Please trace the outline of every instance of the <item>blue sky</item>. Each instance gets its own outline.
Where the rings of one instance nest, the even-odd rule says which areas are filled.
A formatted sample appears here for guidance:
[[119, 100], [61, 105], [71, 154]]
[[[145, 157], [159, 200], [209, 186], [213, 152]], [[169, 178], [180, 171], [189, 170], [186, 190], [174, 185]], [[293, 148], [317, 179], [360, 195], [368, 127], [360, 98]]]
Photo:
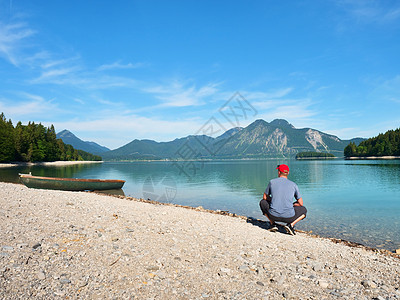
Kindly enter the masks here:
[[222, 127], [228, 129], [232, 127], [228, 120], [221, 117], [220, 110], [237, 91], [253, 109], [246, 118], [241, 118], [236, 125], [246, 126], [259, 117], [269, 122], [276, 118], [286, 119], [297, 128], [309, 127], [347, 139], [355, 137], [370, 137], [400, 126], [400, 2], [384, 0], [294, 1], [89, 1], [0, 0], [0, 109], [12, 123], [33, 121], [47, 125], [54, 124], [57, 132], [67, 128], [83, 140], [94, 141], [113, 150], [137, 138], [164, 141], [197, 133], [212, 118], [217, 118]]

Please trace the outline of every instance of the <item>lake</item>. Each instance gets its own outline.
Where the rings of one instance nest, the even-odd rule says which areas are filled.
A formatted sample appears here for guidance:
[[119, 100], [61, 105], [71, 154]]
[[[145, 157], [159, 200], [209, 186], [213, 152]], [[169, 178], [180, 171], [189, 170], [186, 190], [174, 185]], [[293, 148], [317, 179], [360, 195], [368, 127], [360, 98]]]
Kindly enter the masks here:
[[122, 191], [128, 196], [197, 207], [201, 206], [207, 209], [227, 211], [241, 215], [266, 220], [259, 210], [259, 202], [269, 180], [277, 176], [276, 165], [283, 163], [288, 164], [290, 168], [289, 179], [297, 183], [308, 211], [307, 218], [297, 224], [296, 228], [327, 237], [334, 237], [381, 249], [393, 250], [400, 248], [400, 160], [376, 160], [350, 161], [337, 159], [333, 160], [246, 160], [187, 162], [107, 162], [100, 164], [77, 165], [62, 167], [45, 167], [41, 166], [6, 168], [0, 169], [0, 181], [18, 182], [18, 173], [32, 172], [32, 175], [85, 178], [122, 179], [127, 180]]

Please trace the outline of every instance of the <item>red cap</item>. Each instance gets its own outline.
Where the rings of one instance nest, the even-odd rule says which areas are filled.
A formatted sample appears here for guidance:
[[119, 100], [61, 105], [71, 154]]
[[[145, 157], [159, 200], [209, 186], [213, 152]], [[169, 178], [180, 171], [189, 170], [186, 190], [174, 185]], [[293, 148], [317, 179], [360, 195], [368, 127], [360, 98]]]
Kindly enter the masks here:
[[283, 164], [279, 165], [278, 166], [276, 169], [277, 169], [281, 172], [289, 172], [289, 167], [287, 165]]

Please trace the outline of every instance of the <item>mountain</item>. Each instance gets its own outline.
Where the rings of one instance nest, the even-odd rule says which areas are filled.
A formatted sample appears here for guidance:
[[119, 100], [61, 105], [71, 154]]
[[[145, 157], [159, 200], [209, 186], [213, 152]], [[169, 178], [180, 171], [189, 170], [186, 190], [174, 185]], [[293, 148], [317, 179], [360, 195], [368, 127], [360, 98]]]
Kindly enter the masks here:
[[[103, 153], [102, 156], [104, 160], [120, 160], [153, 159], [182, 158], [188, 159], [192, 158], [194, 159], [206, 157], [208, 153], [205, 149], [201, 149], [201, 145], [199, 142], [206, 144], [214, 142], [216, 140], [205, 135], [195, 136], [192, 135], [184, 138], [180, 138], [169, 142], [157, 142], [150, 140], [138, 140], [136, 139], [129, 143], [117, 149]], [[188, 151], [192, 152], [191, 150], [196, 151], [196, 157], [189, 156]]]
[[297, 129], [285, 120], [278, 119], [269, 123], [263, 120], [257, 120], [230, 138], [222, 148], [218, 151], [218, 156], [225, 157], [257, 158], [258, 157], [294, 157], [297, 153], [305, 151], [329, 152], [338, 156], [343, 156], [344, 147], [348, 145], [349, 141], [341, 140], [337, 137], [333, 135], [327, 134], [317, 130], [309, 128]]
[[294, 157], [297, 153], [305, 151], [328, 152], [339, 156], [343, 156], [343, 149], [351, 142], [357, 143], [364, 140], [360, 138], [349, 140], [341, 140], [337, 137], [314, 129], [308, 128], [297, 129], [287, 121], [282, 119], [276, 119], [269, 123], [260, 119], [252, 123], [245, 128], [233, 128], [227, 131], [223, 134], [215, 138], [204, 135], [195, 136], [193, 135], [167, 142], [158, 142], [150, 140], [135, 140], [115, 150], [109, 151], [102, 154], [103, 159], [108, 160], [162, 159], [182, 159], [186, 160], [190, 159], [211, 158], [261, 158]]
[[93, 154], [100, 155], [111, 150], [108, 148], [100, 145], [94, 142], [87, 141], [83, 141], [77, 137], [71, 132], [67, 130], [63, 130], [56, 135], [58, 139], [59, 137], [66, 144], [72, 145], [74, 148], [82, 150]]
[[231, 138], [230, 137], [243, 129], [242, 127], [235, 127], [231, 129], [226, 131], [226, 132], [216, 138], [218, 140], [223, 140], [227, 138]]

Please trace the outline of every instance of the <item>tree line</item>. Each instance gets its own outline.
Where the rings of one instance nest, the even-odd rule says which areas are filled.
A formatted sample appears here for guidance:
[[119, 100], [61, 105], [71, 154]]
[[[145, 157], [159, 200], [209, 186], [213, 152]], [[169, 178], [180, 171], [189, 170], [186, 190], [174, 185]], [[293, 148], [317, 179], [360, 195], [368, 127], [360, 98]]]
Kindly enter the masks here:
[[55, 130], [53, 125], [47, 128], [41, 124], [36, 124], [33, 122], [29, 122], [28, 125], [24, 125], [20, 122], [14, 127], [11, 120], [6, 120], [4, 113], [0, 113], [0, 162], [32, 162], [67, 161], [76, 161], [81, 160], [98, 161], [102, 159], [100, 156], [85, 152], [74, 148], [70, 145], [64, 143], [61, 139], [57, 139]]
[[358, 146], [354, 143], [351, 142], [344, 150], [344, 155], [347, 157], [383, 156], [400, 156], [400, 128], [395, 130], [390, 130], [383, 134], [379, 134], [378, 136], [371, 138], [361, 142]]
[[301, 152], [297, 154], [296, 155], [296, 159], [307, 158], [333, 158], [336, 156], [330, 153], [322, 152], [314, 152], [308, 151], [310, 152]]

